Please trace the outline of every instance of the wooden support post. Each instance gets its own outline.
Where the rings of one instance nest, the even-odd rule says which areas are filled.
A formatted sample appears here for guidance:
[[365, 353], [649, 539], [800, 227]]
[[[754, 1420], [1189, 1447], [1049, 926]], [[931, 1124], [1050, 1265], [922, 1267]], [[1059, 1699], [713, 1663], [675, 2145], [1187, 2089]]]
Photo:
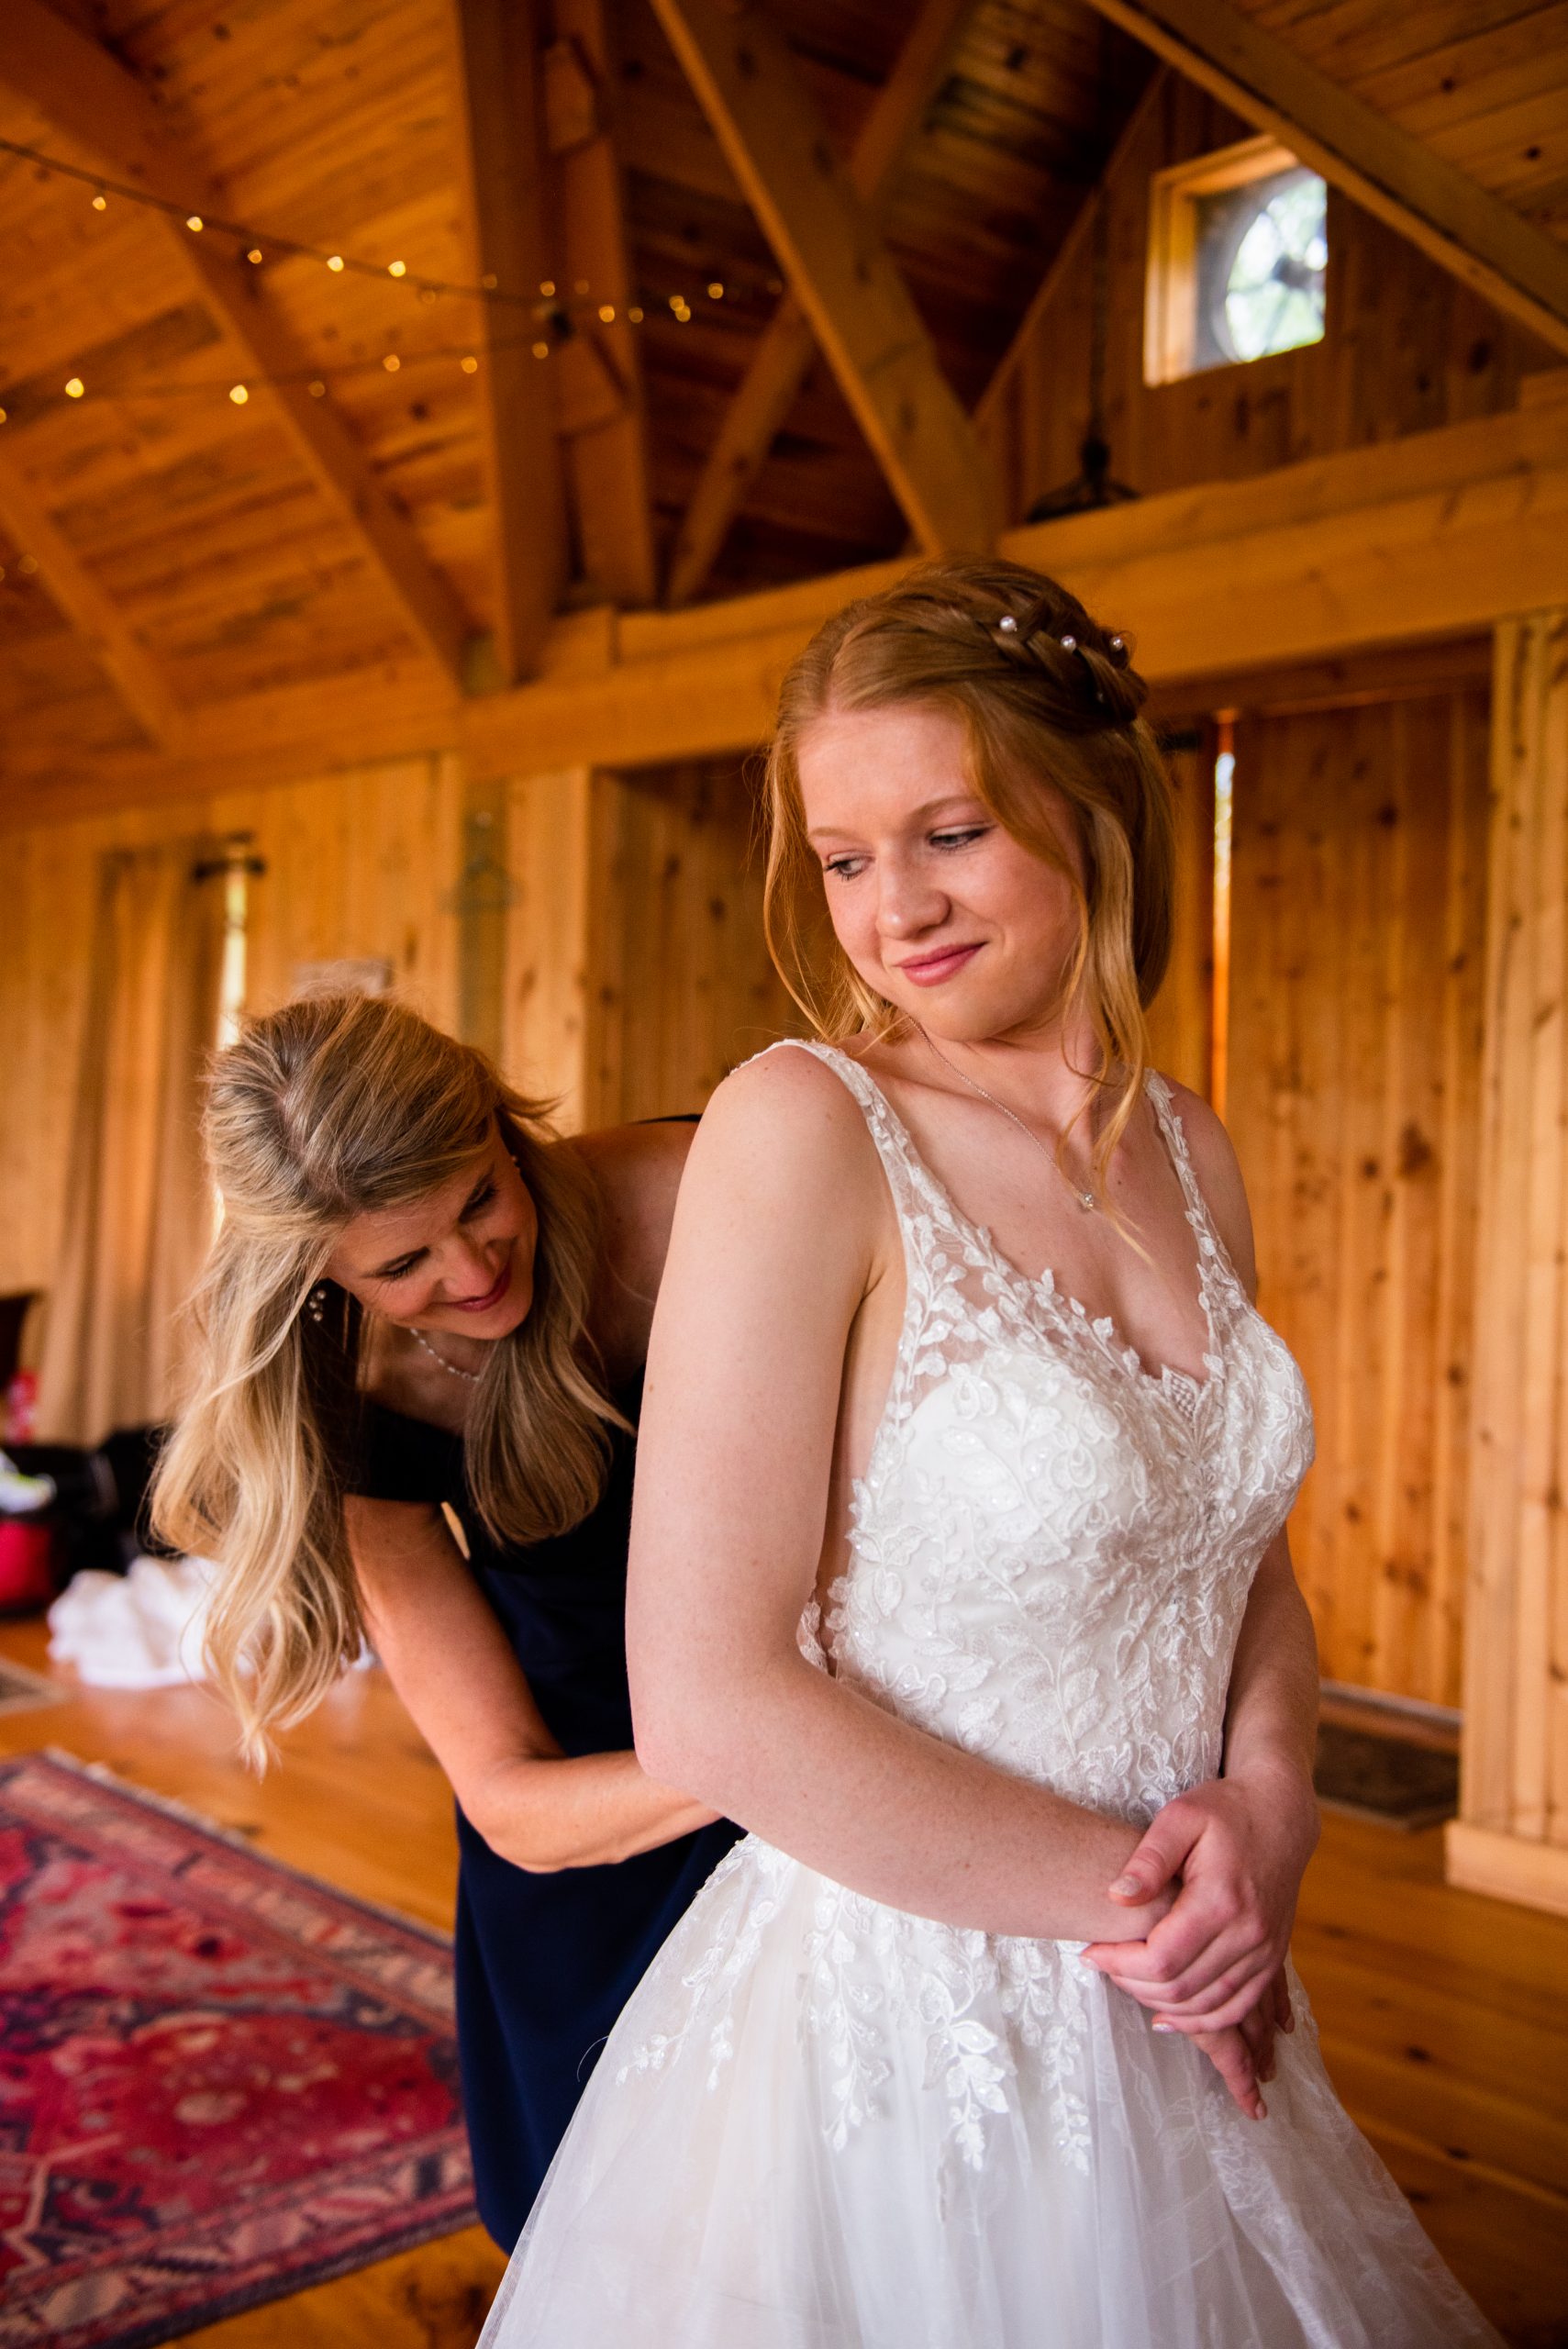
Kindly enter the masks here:
[[657, 584], [643, 383], [638, 330], [626, 315], [638, 300], [626, 232], [623, 183], [613, 139], [614, 60], [604, 0], [553, 0], [554, 46], [547, 57], [549, 142], [556, 158], [556, 281], [574, 329], [553, 362], [558, 370], [582, 572], [600, 597], [623, 607], [651, 605]]
[[565, 1131], [578, 1131], [593, 1122], [590, 1072], [595, 1048], [595, 999], [591, 988], [595, 896], [594, 820], [597, 778], [592, 768], [581, 766], [515, 779], [505, 786], [509, 807], [509, 858], [517, 890], [506, 939], [503, 1067], [523, 1094], [555, 1104], [554, 1116]]
[[[550, 369], [535, 355], [526, 311], [490, 305], [484, 314], [484, 363], [478, 379], [495, 578], [495, 642], [497, 666], [506, 685], [535, 671], [567, 576], [566, 520]], [[473, 280], [530, 294], [549, 276], [535, 11], [527, 0], [450, 0], [462, 179], [465, 186]]]
[[1506, 621], [1497, 629], [1494, 692], [1494, 797], [1489, 883], [1470, 1566], [1465, 1627], [1465, 1700], [1461, 1817], [1448, 1831], [1448, 1871], [1451, 1882], [1568, 1914], [1568, 1383], [1562, 1372], [1568, 1339], [1568, 608]]
[[995, 545], [997, 514], [989, 465], [973, 427], [940, 370], [923, 322], [844, 166], [840, 162], [784, 39], [757, 6], [743, 6], [730, 15], [715, 0], [654, 0], [655, 11], [830, 363], [859, 425], [922, 545], [929, 552], [987, 551]]
[[455, 896], [459, 927], [459, 1019], [462, 1037], [499, 1063], [505, 1044], [506, 959], [508, 916], [517, 892], [508, 870], [508, 795], [504, 782], [469, 779], [464, 787], [462, 840], [462, 866]]

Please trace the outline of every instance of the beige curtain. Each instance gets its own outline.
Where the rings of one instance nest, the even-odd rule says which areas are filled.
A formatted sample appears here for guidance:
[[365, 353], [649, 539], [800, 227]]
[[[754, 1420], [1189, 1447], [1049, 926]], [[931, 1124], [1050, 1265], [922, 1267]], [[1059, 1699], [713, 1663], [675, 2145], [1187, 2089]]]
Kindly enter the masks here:
[[215, 1211], [201, 1162], [197, 1121], [201, 1069], [216, 1037], [222, 941], [223, 883], [218, 870], [198, 878], [203, 844], [186, 840], [106, 853], [101, 864], [89, 994], [68, 1167], [62, 1245], [49, 1298], [39, 1382], [39, 1426], [47, 1440], [96, 1442], [113, 1428], [158, 1419], [172, 1406], [177, 1367], [175, 1314], [206, 1252]]

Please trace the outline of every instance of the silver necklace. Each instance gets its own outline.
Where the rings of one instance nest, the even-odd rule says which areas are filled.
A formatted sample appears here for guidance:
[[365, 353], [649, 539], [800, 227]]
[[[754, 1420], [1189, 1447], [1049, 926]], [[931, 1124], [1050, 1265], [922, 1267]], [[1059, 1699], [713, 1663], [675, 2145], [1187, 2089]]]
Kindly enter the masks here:
[[922, 1028], [918, 1030], [938, 1061], [969, 1088], [996, 1109], [1025, 1135], [1026, 1139], [1047, 1158], [1072, 1191], [1081, 1209], [1086, 1213], [1095, 1211], [1099, 1204], [1092, 1189], [1080, 1189], [1067, 1174], [1055, 1152], [1039, 1137], [1022, 1118], [941, 1053], [927, 1031]]
[[479, 1383], [483, 1374], [464, 1370], [448, 1360], [416, 1329], [405, 1324], [414, 1341], [450, 1375], [469, 1383]]

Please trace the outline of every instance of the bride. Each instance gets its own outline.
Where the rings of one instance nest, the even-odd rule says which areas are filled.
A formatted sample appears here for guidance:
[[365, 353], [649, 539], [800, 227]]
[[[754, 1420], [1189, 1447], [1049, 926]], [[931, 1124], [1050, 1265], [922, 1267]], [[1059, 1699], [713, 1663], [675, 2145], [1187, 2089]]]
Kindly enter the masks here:
[[[665, 1944], [613, 2032], [484, 2332], [498, 2349], [1378, 2349], [1496, 2343], [1333, 2096], [1284, 1953], [1315, 1827], [1309, 1780], [1316, 1659], [1282, 1531], [1313, 1444], [1300, 1372], [1251, 1303], [1252, 1244], [1238, 1167], [1213, 1113], [1146, 1066], [1143, 1017], [1169, 949], [1169, 789], [1123, 644], [1048, 580], [1000, 562], [932, 565], [829, 621], [786, 680], [771, 767], [770, 931], [825, 1042], [774, 1048], [719, 1088], [690, 1154], [650, 1357], [633, 1533], [628, 1636], [639, 1753], [649, 1771], [749, 1827]], [[832, 926], [820, 954], [807, 933], [806, 874]]]

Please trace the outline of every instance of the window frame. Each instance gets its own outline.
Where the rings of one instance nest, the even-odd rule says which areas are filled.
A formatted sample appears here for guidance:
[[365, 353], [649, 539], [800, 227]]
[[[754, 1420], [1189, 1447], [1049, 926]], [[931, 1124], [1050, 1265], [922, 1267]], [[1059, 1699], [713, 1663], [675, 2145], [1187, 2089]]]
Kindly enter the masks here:
[[[1197, 318], [1197, 242], [1199, 208], [1203, 200], [1289, 171], [1313, 168], [1272, 135], [1264, 134], [1155, 173], [1151, 179], [1148, 258], [1146, 266], [1143, 375], [1147, 386], [1162, 385], [1219, 371], [1218, 367], [1195, 365]], [[1222, 364], [1247, 366], [1260, 362], [1236, 359]]]

